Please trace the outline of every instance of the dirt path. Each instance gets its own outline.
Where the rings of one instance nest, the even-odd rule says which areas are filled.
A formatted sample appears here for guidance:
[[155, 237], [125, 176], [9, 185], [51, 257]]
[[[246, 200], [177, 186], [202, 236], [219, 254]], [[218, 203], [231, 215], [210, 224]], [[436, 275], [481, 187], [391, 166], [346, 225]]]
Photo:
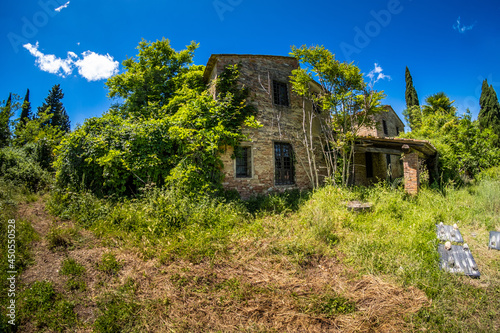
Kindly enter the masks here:
[[[305, 332], [341, 331], [346, 332], [398, 332], [412, 328], [404, 318], [430, 303], [422, 292], [415, 288], [400, 288], [372, 275], [356, 278], [333, 258], [321, 258], [307, 267], [300, 268], [290, 262], [286, 256], [274, 255], [262, 255], [262, 245], [236, 247], [231, 256], [197, 264], [178, 259], [165, 265], [154, 259], [145, 261], [130, 249], [107, 247], [89, 231], [76, 227], [73, 223], [55, 218], [46, 212], [43, 200], [19, 206], [18, 214], [21, 218], [29, 220], [40, 237], [33, 245], [34, 264], [24, 271], [21, 277], [22, 282], [29, 286], [36, 281], [52, 281], [57, 292], [76, 302], [75, 310], [81, 324], [70, 331], [91, 332], [94, 321], [101, 314], [96, 303], [127, 285], [134, 287], [127, 300], [139, 305], [139, 310], [135, 317], [135, 327], [144, 332], [256, 331]], [[63, 260], [71, 257], [86, 268], [84, 279], [86, 286], [85, 291], [69, 291], [66, 285], [68, 277], [59, 274]], [[340, 295], [355, 303], [355, 312], [331, 316], [317, 311], [331, 305], [324, 295]], [[119, 272], [112, 276], [96, 269], [103, 255], [111, 251], [122, 265]], [[63, 230], [71, 234], [67, 248], [50, 250], [50, 234], [55, 230]], [[23, 327], [23, 332], [37, 332], [29, 323]]]

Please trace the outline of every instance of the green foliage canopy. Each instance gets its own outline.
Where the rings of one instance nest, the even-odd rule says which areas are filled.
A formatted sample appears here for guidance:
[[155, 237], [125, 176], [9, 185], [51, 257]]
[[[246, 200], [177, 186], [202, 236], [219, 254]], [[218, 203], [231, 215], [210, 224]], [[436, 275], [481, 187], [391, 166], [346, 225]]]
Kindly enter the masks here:
[[[117, 110], [124, 116], [131, 116], [148, 118], [158, 116], [157, 112], [167, 105], [174, 96], [187, 84], [193, 89], [197, 88], [202, 89], [204, 86], [195, 73], [188, 65], [192, 64], [194, 53], [199, 46], [193, 41], [186, 49], [178, 52], [171, 47], [169, 39], [163, 39], [152, 43], [142, 40], [139, 44], [137, 58], [127, 58], [122, 64], [125, 69], [124, 73], [111, 77], [106, 83], [109, 89], [109, 98], [120, 98], [125, 101]], [[197, 65], [195, 69], [200, 70]]]
[[[335, 55], [322, 46], [307, 47], [303, 46], [299, 48], [292, 47], [291, 55], [297, 59], [302, 67], [293, 71], [291, 79], [294, 92], [312, 101], [324, 111], [321, 117], [323, 132], [326, 133], [325, 142], [328, 148], [324, 151], [327, 164], [331, 165], [331, 175], [333, 182], [338, 175], [341, 183], [346, 185], [349, 181], [350, 169], [352, 165], [354, 145], [360, 127], [374, 125], [373, 121], [371, 116], [384, 110], [380, 102], [385, 96], [383, 92], [379, 92], [368, 89], [360, 69], [351, 63], [341, 62], [335, 59]], [[317, 81], [322, 89], [317, 93], [311, 93], [313, 81]], [[341, 168], [337, 167], [340, 162]]]
[[[485, 129], [490, 128], [498, 136], [500, 136], [500, 104], [498, 101], [497, 95], [492, 85], [488, 85], [486, 78], [482, 85], [482, 92], [480, 98], [480, 110], [478, 118], [481, 128]], [[496, 140], [496, 146], [500, 148], [500, 140]]]
[[[435, 104], [428, 106], [428, 110], [433, 109], [438, 112], [426, 112], [418, 111], [421, 115], [421, 120], [417, 128], [402, 136], [409, 138], [428, 140], [436, 147], [439, 153], [439, 167], [441, 180], [446, 182], [450, 180], [459, 183], [465, 178], [472, 178], [483, 170], [496, 165], [500, 162], [500, 150], [494, 144], [498, 137], [491, 129], [481, 130], [478, 121], [472, 121], [469, 109], [463, 116], [457, 116], [454, 107], [446, 95], [440, 93], [438, 98], [429, 100]], [[435, 105], [441, 105], [438, 109]]]
[[[240, 133], [243, 126], [257, 126], [253, 115], [254, 109], [246, 104], [247, 91], [236, 84], [239, 74], [236, 66], [230, 66], [220, 75], [216, 85], [218, 95], [216, 100], [208, 91], [202, 77], [204, 66], [182, 67], [190, 62], [196, 44], [191, 44], [187, 50], [176, 53], [170, 48], [168, 39], [149, 44], [143, 41], [139, 45], [140, 52], [137, 61], [127, 60], [128, 71], [109, 80], [110, 95], [118, 94], [125, 99], [123, 104], [112, 109], [101, 117], [89, 119], [64, 140], [57, 150], [56, 177], [59, 186], [63, 187], [88, 189], [99, 195], [131, 195], [152, 182], [158, 185], [171, 183], [178, 187], [185, 187], [192, 191], [217, 190], [220, 186], [222, 165], [218, 153], [227, 145], [235, 146], [245, 137]], [[159, 71], [158, 58], [165, 67], [165, 71]]]
[[70, 131], [70, 121], [68, 116], [66, 110], [61, 101], [64, 96], [59, 84], [55, 84], [51, 89], [42, 106], [38, 107], [38, 117], [40, 118], [42, 113], [46, 113], [54, 115], [43, 125], [50, 125], [57, 128], [66, 133]]

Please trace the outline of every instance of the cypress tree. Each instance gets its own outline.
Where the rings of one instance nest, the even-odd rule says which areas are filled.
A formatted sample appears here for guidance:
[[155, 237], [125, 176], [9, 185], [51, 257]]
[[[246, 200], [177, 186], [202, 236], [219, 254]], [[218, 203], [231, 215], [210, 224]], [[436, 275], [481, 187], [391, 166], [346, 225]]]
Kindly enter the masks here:
[[12, 102], [12, 94], [9, 94], [9, 97], [5, 105], [0, 112], [0, 148], [7, 146], [9, 143], [11, 135], [10, 126], [10, 119], [13, 113], [11, 104]]
[[20, 123], [25, 123], [29, 120], [31, 119], [31, 104], [29, 101], [29, 90], [28, 88], [25, 96], [24, 101], [22, 105], [22, 109], [20, 117]]
[[406, 104], [408, 109], [413, 106], [419, 106], [419, 102], [418, 97], [416, 90], [413, 85], [412, 77], [408, 68], [407, 66], [406, 69], [405, 73], [406, 89], [405, 94]]
[[48, 124], [54, 127], [58, 127], [60, 129], [65, 132], [70, 132], [70, 121], [65, 109], [61, 101], [64, 96], [59, 84], [55, 84], [49, 92], [49, 94], [42, 106], [38, 107], [38, 115], [42, 112], [48, 112], [49, 114], [53, 114], [53, 116], [48, 122]]
[[[482, 90], [480, 98], [480, 111], [478, 116], [479, 124], [482, 129], [491, 128], [500, 138], [500, 104], [496, 93], [492, 85], [488, 85], [486, 78], [482, 85]], [[497, 141], [497, 146], [500, 146], [500, 141]]]
[[406, 85], [405, 96], [407, 108], [403, 112], [405, 119], [409, 125], [412, 130], [415, 130], [419, 125], [421, 121], [421, 110], [420, 110], [418, 97], [415, 87], [414, 89], [412, 78], [408, 67], [406, 67], [405, 74], [405, 79]]

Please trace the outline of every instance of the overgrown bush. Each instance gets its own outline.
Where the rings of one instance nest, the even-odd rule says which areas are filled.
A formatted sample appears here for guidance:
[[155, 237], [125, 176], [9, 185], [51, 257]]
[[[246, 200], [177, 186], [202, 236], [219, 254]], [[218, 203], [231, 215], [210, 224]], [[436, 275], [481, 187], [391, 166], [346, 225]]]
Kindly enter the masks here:
[[247, 90], [237, 85], [239, 73], [236, 65], [227, 67], [219, 76], [216, 85], [218, 95], [216, 100], [203, 81], [203, 66], [189, 66], [197, 45], [193, 43], [186, 50], [177, 52], [171, 48], [168, 39], [149, 44], [144, 41], [139, 44], [138, 59], [129, 58], [124, 63], [127, 72], [110, 78], [107, 83], [111, 96], [119, 96], [125, 100], [122, 104], [114, 107], [101, 117], [88, 119], [61, 143], [57, 151], [58, 156], [55, 163], [57, 183], [60, 188], [68, 188], [73, 191], [86, 190], [101, 197], [106, 195], [131, 196], [138, 193], [140, 188], [153, 183], [161, 187], [167, 183], [186, 188], [186, 194], [194, 192], [201, 193], [221, 190], [221, 167], [220, 152], [225, 145], [236, 146], [244, 137], [241, 130], [243, 126], [258, 126], [253, 116], [254, 108], [246, 104]]
[[495, 145], [498, 135], [490, 129], [480, 129], [478, 120], [473, 122], [469, 110], [462, 116], [456, 116], [454, 109], [448, 113], [443, 111], [429, 112], [423, 112], [417, 125], [411, 132], [401, 135], [406, 138], [429, 140], [436, 148], [439, 154], [439, 158], [438, 162], [440, 183], [439, 185], [444, 186], [449, 183], [462, 184], [478, 175], [481, 171], [497, 165], [500, 161], [500, 151]]
[[0, 149], [0, 177], [13, 183], [18, 186], [25, 186], [30, 190], [34, 192], [45, 189], [52, 181], [52, 177], [49, 172], [43, 169], [35, 160], [28, 156], [24, 150], [20, 148], [9, 147]]
[[185, 196], [183, 191], [172, 188], [159, 189], [155, 188], [147, 191], [138, 199], [121, 199], [114, 202], [110, 200], [100, 199], [89, 193], [54, 191], [48, 203], [49, 210], [59, 216], [72, 219], [83, 226], [92, 229], [97, 235], [107, 238], [127, 239], [142, 250], [148, 256], [159, 255], [164, 259], [179, 256], [194, 260], [213, 256], [217, 253], [222, 255], [227, 249], [232, 229], [238, 225], [242, 225], [248, 218], [248, 214], [244, 206], [237, 202], [229, 202], [206, 195], [192, 196]]

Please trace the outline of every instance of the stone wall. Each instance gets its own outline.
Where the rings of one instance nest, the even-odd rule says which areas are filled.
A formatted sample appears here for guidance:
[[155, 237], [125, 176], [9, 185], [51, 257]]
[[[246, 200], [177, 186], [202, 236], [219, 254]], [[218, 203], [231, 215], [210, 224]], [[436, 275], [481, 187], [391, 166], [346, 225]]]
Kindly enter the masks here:
[[[376, 122], [376, 126], [372, 128], [368, 127], [363, 127], [359, 130], [358, 135], [361, 136], [368, 136], [384, 138], [385, 137], [397, 137], [400, 133], [404, 133], [404, 124], [392, 108], [390, 105], [385, 105], [386, 111], [376, 115], [371, 119]], [[384, 120], [386, 122], [387, 134], [384, 131], [383, 124]]]
[[[209, 72], [208, 76], [212, 79], [222, 72], [227, 64], [240, 64], [240, 77], [239, 82], [250, 90], [249, 103], [255, 106], [258, 111], [256, 118], [263, 126], [256, 129], [245, 129], [244, 134], [248, 135], [248, 140], [241, 145], [251, 147], [252, 175], [248, 178], [236, 178], [235, 165], [232, 147], [225, 147], [225, 151], [221, 157], [224, 164], [224, 173], [225, 177], [223, 184], [226, 189], [236, 189], [243, 198], [258, 194], [297, 188], [302, 189], [310, 188], [311, 184], [307, 153], [302, 142], [303, 135], [302, 124], [303, 116], [302, 99], [293, 93], [289, 79], [292, 70], [298, 68], [298, 63], [295, 58], [275, 56], [238, 55], [218, 55], [212, 57], [207, 68]], [[295, 156], [294, 168], [295, 172], [295, 183], [291, 185], [275, 185], [274, 144], [275, 142], [291, 143]], [[273, 105], [273, 80], [288, 84], [289, 106]], [[316, 152], [315, 156], [318, 172], [323, 175], [327, 172], [320, 146], [315, 145]], [[316, 135], [320, 132], [319, 121], [315, 120], [312, 132]], [[311, 102], [306, 102], [307, 112], [311, 112]]]
[[[360, 186], [368, 186], [384, 180], [388, 179], [387, 164], [387, 159], [386, 154], [378, 153], [371, 153], [372, 157], [372, 162], [373, 176], [368, 178], [367, 167], [366, 152], [355, 152], [354, 160], [355, 166], [353, 184]], [[404, 176], [402, 160], [400, 156], [396, 155], [388, 155], [390, 156], [392, 180], [399, 178]]]

